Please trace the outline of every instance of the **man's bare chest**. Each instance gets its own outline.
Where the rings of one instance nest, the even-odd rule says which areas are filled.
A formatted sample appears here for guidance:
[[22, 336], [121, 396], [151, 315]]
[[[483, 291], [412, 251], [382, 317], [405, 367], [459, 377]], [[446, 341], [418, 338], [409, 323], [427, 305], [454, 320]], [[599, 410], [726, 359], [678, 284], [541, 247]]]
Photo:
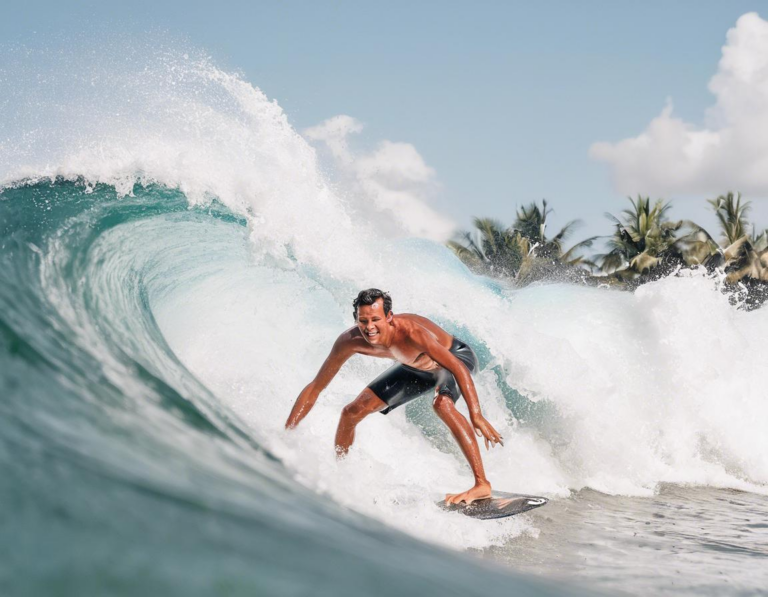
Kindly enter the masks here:
[[422, 370], [431, 370], [440, 368], [440, 365], [427, 353], [414, 347], [393, 345], [387, 351], [388, 357], [410, 367]]

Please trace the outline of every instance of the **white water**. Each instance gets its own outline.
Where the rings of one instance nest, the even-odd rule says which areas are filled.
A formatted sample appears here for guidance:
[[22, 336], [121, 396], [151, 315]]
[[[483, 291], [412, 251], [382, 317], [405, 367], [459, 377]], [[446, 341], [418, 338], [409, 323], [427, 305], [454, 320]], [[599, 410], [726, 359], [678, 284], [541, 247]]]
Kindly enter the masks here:
[[239, 228], [222, 224], [180, 225], [174, 234], [188, 235], [192, 267], [207, 272], [170, 291], [153, 308], [170, 344], [187, 366], [250, 425], [260, 442], [283, 459], [298, 480], [319, 493], [425, 539], [456, 547], [483, 547], [535, 529], [526, 517], [479, 525], [457, 515], [444, 514], [431, 503], [444, 492], [465, 489], [472, 481], [467, 467], [428, 408], [372, 417], [362, 424], [351, 457], [340, 463], [333, 458], [332, 441], [339, 411], [388, 363], [357, 357], [346, 366], [299, 429], [289, 434], [282, 427], [295, 397], [316, 371], [337, 335], [351, 324], [351, 300], [359, 289], [375, 285], [393, 293], [396, 311], [416, 312], [438, 320], [490, 354], [510, 385], [528, 398], [555, 406], [544, 419], [521, 425], [513, 418], [490, 366], [475, 378], [485, 414], [506, 439], [506, 447], [489, 452], [485, 460], [490, 479], [500, 489], [560, 496], [586, 486], [611, 494], [649, 495], [660, 482], [701, 484], [766, 492], [768, 484], [768, 404], [764, 388], [768, 319], [765, 310], [749, 313], [734, 310], [712, 280], [698, 274], [647, 285], [634, 294], [554, 285], [504, 293], [471, 274], [445, 249], [427, 241], [382, 237], [375, 217], [355, 203], [362, 198], [338, 196], [325, 182], [313, 150], [289, 125], [280, 107], [239, 77], [222, 72], [203, 59], [169, 53], [146, 62], [132, 55], [119, 66], [90, 66], [74, 79], [93, 82], [102, 94], [94, 96], [71, 89], [59, 126], [48, 137], [29, 135], [24, 151], [14, 154], [6, 143], [0, 150], [1, 178], [62, 176], [112, 184], [127, 194], [136, 181], [181, 188], [194, 204], [215, 197], [249, 220], [250, 242], [245, 245]]
[[[571, 489], [589, 487], [612, 494], [651, 495], [660, 482], [691, 483], [764, 492], [766, 480], [766, 439], [761, 427], [768, 409], [760, 391], [759, 362], [765, 355], [758, 339], [766, 321], [761, 313], [736, 312], [705, 277], [669, 279], [646, 287], [634, 295], [600, 290], [553, 286], [523, 290], [506, 301], [456, 270], [452, 274], [458, 302], [467, 305], [460, 316], [450, 312], [451, 302], [418, 294], [420, 283], [428, 288], [450, 269], [453, 257], [445, 253], [443, 268], [425, 268], [411, 290], [418, 312], [444, 320], [461, 321], [472, 336], [482, 338], [507, 373], [509, 384], [532, 398], [556, 404], [559, 415], [532, 425], [519, 426], [509, 412], [493, 372], [487, 367], [476, 379], [485, 414], [507, 439], [505, 448], [490, 451], [484, 458], [491, 479], [500, 489], [564, 496]], [[220, 272], [164, 302], [157, 315], [165, 334], [181, 359], [252, 426], [260, 441], [281, 457], [301, 482], [334, 499], [420, 537], [456, 547], [483, 547], [532, 529], [524, 518], [483, 525], [438, 511], [430, 501], [472, 484], [468, 469], [429, 409], [372, 416], [362, 424], [349, 459], [338, 464], [333, 457], [332, 442], [339, 412], [387, 363], [357, 356], [348, 363], [300, 428], [290, 434], [281, 429], [295, 397], [316, 372], [336, 335], [351, 323], [350, 310], [312, 277], [249, 264], [245, 254], [216, 256], [226, 263]], [[407, 257], [392, 266], [405, 269]], [[738, 364], [727, 355], [740, 354]]]

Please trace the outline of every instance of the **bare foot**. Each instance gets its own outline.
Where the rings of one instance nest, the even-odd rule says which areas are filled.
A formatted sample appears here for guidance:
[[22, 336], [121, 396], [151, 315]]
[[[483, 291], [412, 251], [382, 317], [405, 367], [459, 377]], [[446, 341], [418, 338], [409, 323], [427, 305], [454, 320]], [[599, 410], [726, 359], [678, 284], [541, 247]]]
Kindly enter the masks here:
[[477, 483], [477, 484], [469, 490], [458, 494], [447, 494], [445, 500], [446, 504], [458, 504], [463, 501], [468, 505], [477, 500], [491, 497], [491, 485], [487, 482]]

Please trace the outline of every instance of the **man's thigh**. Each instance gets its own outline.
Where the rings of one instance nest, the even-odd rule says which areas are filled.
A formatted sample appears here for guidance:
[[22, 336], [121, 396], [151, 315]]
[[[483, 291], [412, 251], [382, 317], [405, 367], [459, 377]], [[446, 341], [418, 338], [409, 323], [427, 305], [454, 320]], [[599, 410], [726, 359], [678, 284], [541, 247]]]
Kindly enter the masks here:
[[388, 406], [381, 413], [388, 414], [391, 410], [427, 393], [431, 393], [435, 386], [436, 377], [433, 373], [418, 370], [398, 364], [387, 370], [368, 385], [368, 388]]

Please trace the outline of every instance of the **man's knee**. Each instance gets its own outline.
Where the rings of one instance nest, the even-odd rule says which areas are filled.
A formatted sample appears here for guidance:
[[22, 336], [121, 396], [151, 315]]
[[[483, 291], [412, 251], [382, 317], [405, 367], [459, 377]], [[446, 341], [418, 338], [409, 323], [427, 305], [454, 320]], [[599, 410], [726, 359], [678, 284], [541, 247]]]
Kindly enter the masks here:
[[356, 420], [361, 420], [365, 415], [363, 410], [360, 404], [356, 400], [355, 402], [350, 403], [343, 407], [342, 412], [342, 417], [347, 419]]
[[438, 394], [433, 401], [433, 407], [438, 413], [442, 412], [446, 412], [456, 407], [451, 397], [445, 394]]
[[358, 422], [368, 415], [387, 406], [372, 391], [366, 388], [354, 401], [346, 405], [342, 410], [342, 417]]

